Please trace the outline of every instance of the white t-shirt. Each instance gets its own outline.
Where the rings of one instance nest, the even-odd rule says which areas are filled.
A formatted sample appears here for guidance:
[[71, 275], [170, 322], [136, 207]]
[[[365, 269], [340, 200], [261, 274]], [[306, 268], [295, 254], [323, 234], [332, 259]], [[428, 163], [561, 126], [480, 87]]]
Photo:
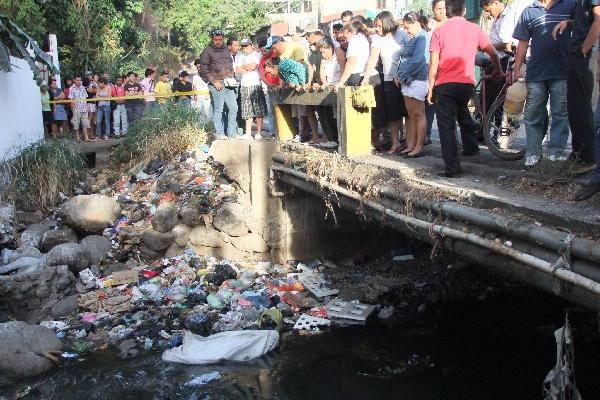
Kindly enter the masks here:
[[371, 45], [365, 36], [360, 33], [356, 35], [349, 41], [346, 56], [347, 58], [352, 57], [356, 57], [356, 62], [351, 74], [359, 74], [364, 75], [366, 67], [370, 53], [370, 49]]
[[[381, 48], [380, 55], [383, 67], [384, 81], [393, 81], [398, 75], [398, 69], [400, 61], [400, 57], [405, 43], [401, 35], [395, 34], [396, 35], [386, 36], [381, 39]], [[398, 29], [397, 32], [402, 30]]]
[[341, 68], [338, 61], [336, 56], [334, 54], [332, 58], [333, 59], [329, 60], [322, 59], [321, 64], [323, 67], [326, 78], [329, 85], [334, 85], [339, 82], [341, 75]]
[[234, 66], [235, 68], [250, 64], [256, 64], [257, 67], [254, 71], [241, 74], [239, 74], [240, 78], [240, 82], [241, 86], [248, 87], [257, 86], [261, 84], [260, 73], [259, 75], [258, 67], [261, 60], [261, 54], [255, 51], [252, 54], [246, 54], [240, 51], [236, 56]]

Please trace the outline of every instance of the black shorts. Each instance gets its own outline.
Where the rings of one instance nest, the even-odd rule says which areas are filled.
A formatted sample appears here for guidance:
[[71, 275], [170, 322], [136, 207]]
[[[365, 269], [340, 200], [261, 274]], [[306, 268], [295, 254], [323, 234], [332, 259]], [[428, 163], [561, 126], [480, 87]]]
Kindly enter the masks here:
[[50, 124], [54, 122], [52, 111], [42, 111], [43, 115], [43, 123], [46, 124]]
[[385, 81], [383, 87], [383, 93], [385, 108], [385, 118], [387, 123], [400, 120], [402, 118], [407, 116], [407, 112], [404, 100], [404, 96], [402, 95], [401, 88], [396, 85], [393, 81]]

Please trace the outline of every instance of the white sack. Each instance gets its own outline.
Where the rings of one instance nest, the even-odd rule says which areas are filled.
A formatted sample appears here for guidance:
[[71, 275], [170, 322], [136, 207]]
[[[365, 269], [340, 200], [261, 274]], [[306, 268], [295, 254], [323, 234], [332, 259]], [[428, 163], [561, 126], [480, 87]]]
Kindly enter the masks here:
[[167, 350], [163, 354], [162, 359], [167, 362], [173, 362], [189, 364], [209, 364], [227, 360], [230, 361], [245, 361], [260, 357], [277, 347], [279, 339], [279, 333], [274, 330], [245, 330], [241, 331], [228, 331], [205, 337], [186, 331], [184, 337], [182, 346]]

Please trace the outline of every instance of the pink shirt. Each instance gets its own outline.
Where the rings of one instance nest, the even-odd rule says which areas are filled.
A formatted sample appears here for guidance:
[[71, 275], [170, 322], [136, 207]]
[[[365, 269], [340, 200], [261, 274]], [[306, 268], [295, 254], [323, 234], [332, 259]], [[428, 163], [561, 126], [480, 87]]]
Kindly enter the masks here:
[[433, 31], [430, 46], [430, 52], [439, 52], [440, 57], [438, 70], [435, 85], [447, 83], [460, 83], [475, 84], [475, 56], [478, 49], [482, 49], [490, 44], [489, 39], [481, 28], [462, 17], [454, 17], [449, 19], [443, 24]]

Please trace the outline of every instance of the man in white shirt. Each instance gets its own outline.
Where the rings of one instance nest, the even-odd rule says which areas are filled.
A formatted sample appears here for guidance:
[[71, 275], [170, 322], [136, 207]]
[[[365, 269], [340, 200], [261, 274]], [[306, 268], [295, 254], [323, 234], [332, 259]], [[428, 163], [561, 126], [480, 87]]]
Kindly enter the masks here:
[[[535, 0], [515, 0], [508, 5], [507, 5], [503, 13], [503, 18], [498, 30], [498, 36], [501, 42], [505, 44], [504, 50], [515, 53], [518, 41], [513, 38], [513, 34], [519, 20], [525, 8], [533, 4]], [[496, 45], [493, 46], [498, 49]]]
[[236, 73], [240, 78], [241, 94], [241, 116], [245, 123], [245, 134], [240, 138], [252, 140], [252, 127], [253, 119], [256, 119], [256, 127], [257, 131], [254, 139], [263, 139], [261, 134], [263, 123], [263, 118], [268, 115], [266, 100], [264, 93], [262, 89], [260, 74], [258, 68], [262, 57], [260, 53], [255, 50], [250, 39], [246, 38], [240, 42], [242, 51], [237, 54], [235, 58], [234, 68]]

